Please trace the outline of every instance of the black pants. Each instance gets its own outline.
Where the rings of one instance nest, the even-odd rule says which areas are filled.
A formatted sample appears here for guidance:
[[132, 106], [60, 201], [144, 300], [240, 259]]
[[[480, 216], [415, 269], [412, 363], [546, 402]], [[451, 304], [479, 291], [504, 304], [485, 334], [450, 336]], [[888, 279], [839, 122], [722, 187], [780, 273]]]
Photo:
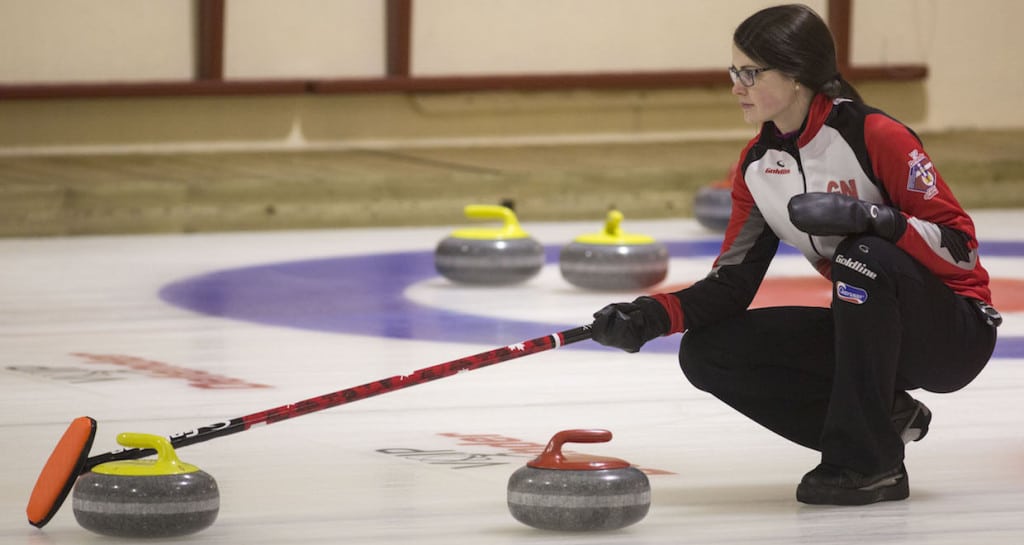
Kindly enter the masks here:
[[890, 418], [896, 391], [920, 388], [934, 392], [950, 392], [962, 388], [975, 378], [990, 358], [996, 339], [996, 329], [986, 323], [972, 301], [957, 295], [920, 264], [890, 242], [874, 237], [850, 237], [841, 244], [832, 265], [833, 297], [831, 308], [781, 307], [750, 310], [726, 322], [685, 332], [678, 355], [683, 372], [697, 388], [707, 391], [760, 424], [790, 440], [823, 453], [821, 461], [872, 474], [898, 467], [903, 461], [904, 445]]

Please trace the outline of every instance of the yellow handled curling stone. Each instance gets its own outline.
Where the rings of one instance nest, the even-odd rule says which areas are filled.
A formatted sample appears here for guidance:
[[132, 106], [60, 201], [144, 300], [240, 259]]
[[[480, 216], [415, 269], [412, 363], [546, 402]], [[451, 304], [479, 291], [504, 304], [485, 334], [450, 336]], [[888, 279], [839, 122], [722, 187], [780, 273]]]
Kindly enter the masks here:
[[559, 261], [561, 274], [569, 283], [582, 288], [597, 290], [630, 290], [650, 287], [659, 283], [667, 277], [669, 255], [666, 247], [649, 236], [624, 233], [621, 228], [623, 214], [617, 210], [610, 210], [607, 215], [604, 231], [580, 236], [561, 249]]
[[472, 219], [495, 219], [503, 221], [501, 227], [459, 229], [438, 243], [435, 253], [435, 267], [439, 274], [456, 283], [493, 286], [521, 283], [537, 275], [543, 267], [545, 260], [544, 250], [541, 244], [521, 228], [514, 212], [509, 207], [494, 205], [470, 205], [465, 207], [465, 215]]
[[133, 460], [109, 462], [97, 465], [77, 479], [73, 492], [73, 511], [78, 522], [83, 528], [102, 535], [135, 538], [160, 538], [186, 535], [197, 532], [213, 524], [219, 512], [219, 490], [214, 477], [194, 466], [180, 461], [167, 438], [148, 434], [122, 433], [117, 438], [119, 444], [131, 448], [154, 449], [157, 453], [157, 460]]

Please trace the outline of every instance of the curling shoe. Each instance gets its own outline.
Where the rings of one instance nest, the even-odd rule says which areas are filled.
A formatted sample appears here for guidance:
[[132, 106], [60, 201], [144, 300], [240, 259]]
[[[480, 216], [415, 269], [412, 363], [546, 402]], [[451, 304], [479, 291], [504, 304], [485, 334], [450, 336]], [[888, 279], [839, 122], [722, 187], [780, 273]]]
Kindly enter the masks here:
[[932, 415], [931, 411], [921, 402], [911, 397], [908, 393], [901, 391], [896, 394], [892, 416], [892, 421], [895, 428], [899, 430], [904, 444], [908, 444], [913, 441], [919, 441], [924, 438], [928, 431]]
[[804, 476], [796, 491], [797, 500], [803, 503], [817, 505], [838, 505], [847, 506], [864, 505], [884, 501], [897, 501], [909, 498], [909, 486], [908, 477], [904, 464], [892, 470], [873, 475], [863, 475], [850, 469], [822, 463]]

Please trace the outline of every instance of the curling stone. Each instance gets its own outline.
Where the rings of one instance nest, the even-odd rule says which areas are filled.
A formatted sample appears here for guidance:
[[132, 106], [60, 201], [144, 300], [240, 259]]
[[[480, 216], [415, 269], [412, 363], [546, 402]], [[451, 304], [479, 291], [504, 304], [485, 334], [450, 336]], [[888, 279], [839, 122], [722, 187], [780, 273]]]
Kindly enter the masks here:
[[611, 438], [611, 432], [604, 430], [564, 430], [554, 435], [541, 455], [513, 473], [508, 483], [507, 504], [513, 517], [526, 525], [540, 529], [562, 531], [598, 531], [619, 529], [635, 523], [644, 518], [649, 510], [651, 494], [649, 481], [644, 473], [623, 460], [615, 458], [563, 454], [562, 445], [567, 442], [608, 442]]
[[468, 228], [455, 231], [439, 243], [435, 252], [435, 268], [443, 276], [456, 283], [483, 285], [509, 285], [523, 282], [538, 274], [543, 267], [545, 260], [544, 250], [541, 244], [521, 228], [514, 212], [508, 206], [486, 205], [470, 205], [465, 207], [465, 215], [472, 219], [499, 219], [504, 221], [501, 228]]
[[738, 163], [731, 168], [728, 178], [713, 183], [699, 189], [695, 197], [694, 206], [694, 213], [698, 223], [707, 229], [715, 231], [724, 232], [728, 225], [731, 214], [732, 202], [731, 198], [732, 180], [738, 169]]
[[109, 462], [97, 465], [77, 479], [73, 492], [73, 510], [78, 523], [87, 530], [107, 536], [143, 538], [160, 538], [186, 535], [205, 529], [215, 521], [219, 511], [219, 490], [214, 477], [194, 466], [180, 461], [166, 438], [144, 434], [122, 433], [117, 438], [121, 445], [132, 448], [156, 449], [157, 460], [133, 460]]
[[621, 229], [622, 213], [612, 209], [607, 215], [604, 231], [580, 236], [562, 248], [559, 259], [561, 275], [570, 283], [579, 287], [597, 290], [626, 290], [650, 287], [664, 280], [668, 271], [669, 254], [666, 247], [649, 236], [623, 233]]

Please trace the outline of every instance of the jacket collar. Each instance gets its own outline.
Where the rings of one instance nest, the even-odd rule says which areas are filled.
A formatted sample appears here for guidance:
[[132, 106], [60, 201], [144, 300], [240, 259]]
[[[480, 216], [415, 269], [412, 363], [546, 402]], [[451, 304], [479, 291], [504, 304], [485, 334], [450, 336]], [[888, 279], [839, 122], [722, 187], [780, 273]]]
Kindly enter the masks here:
[[834, 100], [819, 92], [812, 100], [807, 119], [805, 121], [797, 143], [799, 147], [803, 147], [815, 137], [830, 115], [834, 104]]
[[[812, 100], [808, 114], [801, 127], [796, 132], [797, 137], [796, 142], [798, 148], [802, 148], [814, 138], [825, 123], [832, 111], [834, 100], [825, 95], [819, 93]], [[767, 122], [762, 125], [760, 140], [768, 142], [778, 142], [789, 139], [790, 135], [782, 135], [778, 130], [777, 126], [772, 122]]]

